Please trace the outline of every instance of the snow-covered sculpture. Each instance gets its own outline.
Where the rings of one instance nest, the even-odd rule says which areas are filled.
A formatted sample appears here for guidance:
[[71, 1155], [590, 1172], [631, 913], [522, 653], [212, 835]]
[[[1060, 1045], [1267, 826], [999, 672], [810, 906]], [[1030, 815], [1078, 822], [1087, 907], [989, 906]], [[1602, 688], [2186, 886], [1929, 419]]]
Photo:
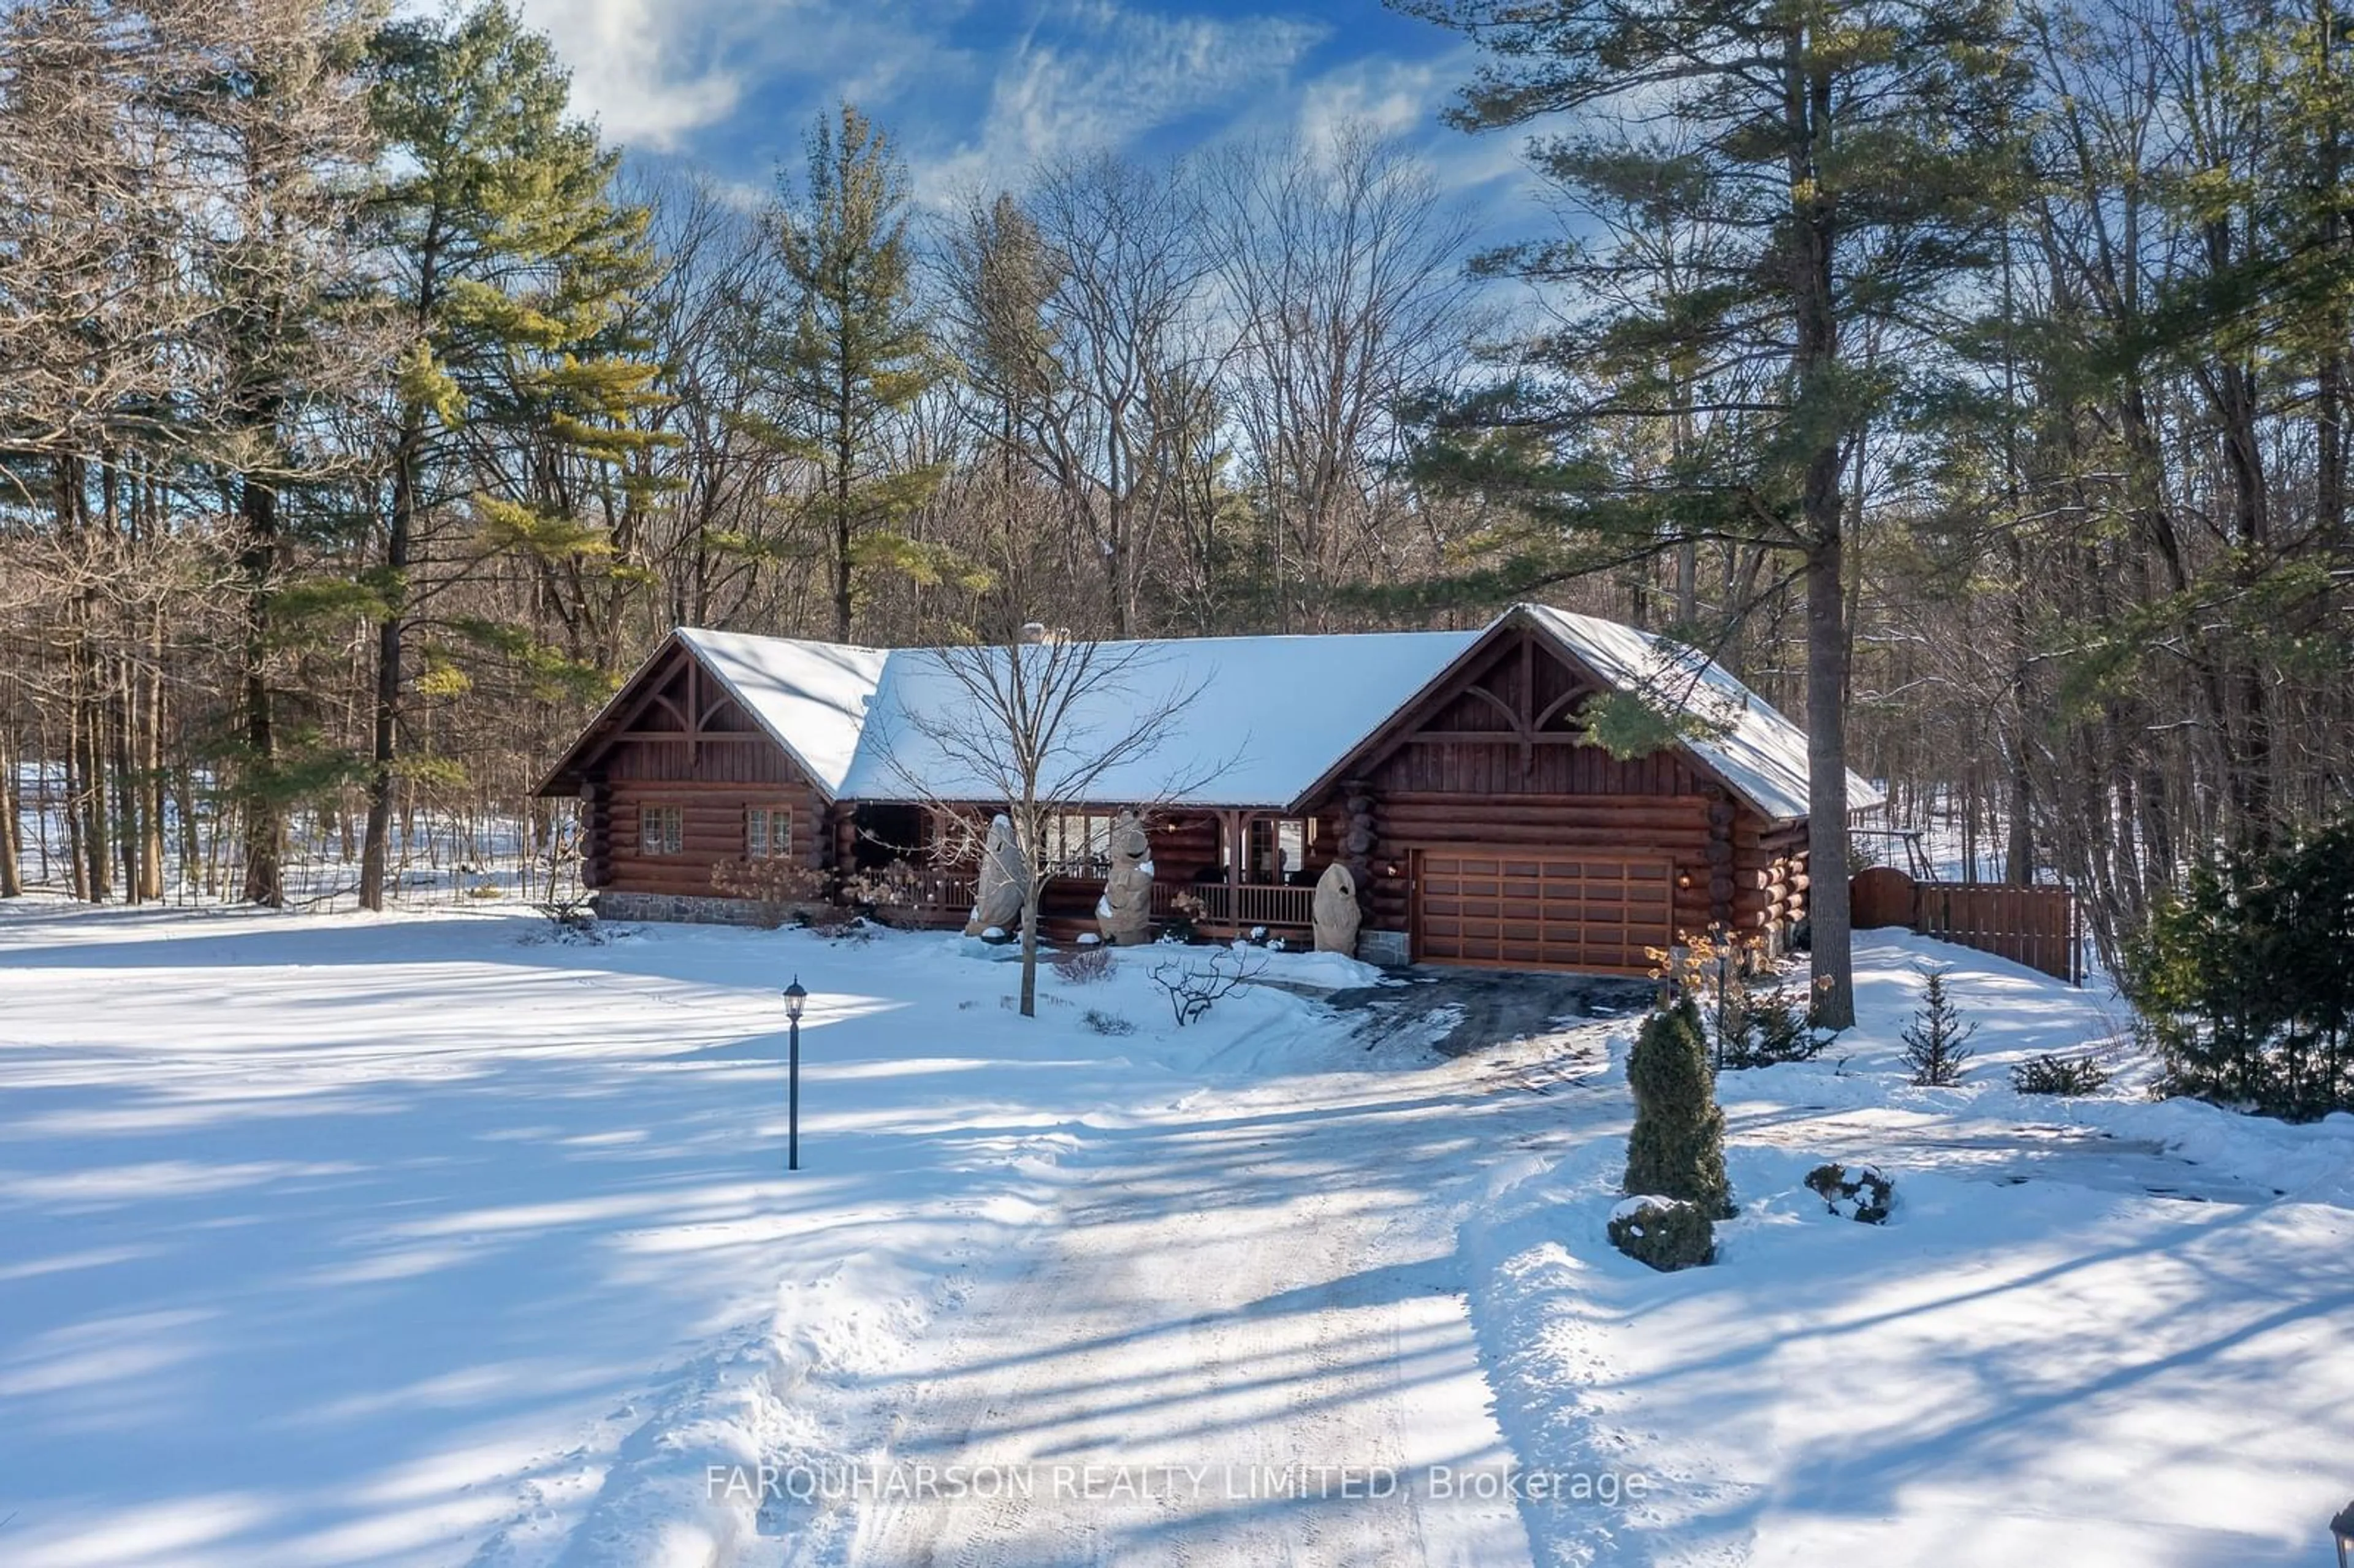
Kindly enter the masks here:
[[1353, 957], [1362, 917], [1355, 878], [1344, 863], [1335, 862], [1328, 866], [1316, 885], [1311, 906], [1316, 950]]
[[1096, 910], [1105, 940], [1115, 945], [1134, 945], [1150, 940], [1153, 870], [1147, 832], [1132, 811], [1123, 811], [1109, 829], [1108, 864], [1104, 890]]
[[981, 936], [992, 929], [1009, 932], [1018, 926], [1022, 916], [1028, 878], [1023, 860], [1016, 846], [1011, 822], [1001, 813], [991, 821], [979, 870], [976, 900], [964, 933], [968, 936]]

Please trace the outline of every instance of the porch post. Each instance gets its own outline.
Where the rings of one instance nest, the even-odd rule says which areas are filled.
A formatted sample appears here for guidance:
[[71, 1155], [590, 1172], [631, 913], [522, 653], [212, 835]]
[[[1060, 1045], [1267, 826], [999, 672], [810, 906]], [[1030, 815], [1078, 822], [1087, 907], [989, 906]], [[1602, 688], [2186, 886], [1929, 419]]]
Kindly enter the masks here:
[[1241, 927], [1239, 916], [1240, 891], [1243, 881], [1243, 859], [1248, 849], [1245, 812], [1238, 809], [1232, 809], [1222, 812], [1226, 842], [1226, 907], [1224, 912], [1225, 922], [1239, 934]]

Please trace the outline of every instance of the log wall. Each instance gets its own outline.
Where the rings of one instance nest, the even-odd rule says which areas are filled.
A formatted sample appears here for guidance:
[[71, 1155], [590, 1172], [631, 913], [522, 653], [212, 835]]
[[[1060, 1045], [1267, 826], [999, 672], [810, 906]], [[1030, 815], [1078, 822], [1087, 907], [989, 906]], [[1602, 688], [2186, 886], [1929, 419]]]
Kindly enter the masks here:
[[1716, 923], [1746, 932], [1780, 932], [1805, 914], [1805, 824], [1775, 823], [1731, 791], [1680, 748], [1621, 760], [1592, 743], [1583, 729], [1583, 709], [1601, 688], [1526, 635], [1501, 642], [1489, 657], [1396, 720], [1393, 729], [1353, 762], [1355, 776], [1336, 786], [1318, 808], [1332, 823], [1337, 849], [1358, 867], [1369, 928], [1402, 932], [1409, 927], [1413, 890], [1407, 883], [1414, 849], [1483, 845], [1530, 850], [1595, 851], [1666, 859], [1673, 867], [1673, 920], [1678, 932], [1696, 932]]
[[[1357, 870], [1370, 931], [1405, 932], [1411, 920], [1413, 852], [1466, 846], [1599, 852], [1670, 861], [1673, 871], [1673, 921], [1680, 933], [1723, 923], [1744, 931], [1779, 931], [1804, 916], [1808, 885], [1805, 825], [1769, 822], [1679, 749], [1619, 760], [1588, 741], [1579, 715], [1596, 688], [1588, 677], [1527, 640], [1503, 643], [1456, 683], [1402, 714], [1351, 763], [1352, 774], [1311, 806], [1317, 827], [1305, 861], [1310, 882], [1336, 858]], [[604, 746], [580, 775], [585, 881], [600, 891], [673, 897], [710, 897], [714, 866], [745, 853], [745, 809], [778, 805], [792, 811], [792, 858], [814, 869], [868, 861], [850, 809], [826, 803], [790, 758], [683, 654], [647, 678], [640, 701], [613, 714]], [[1218, 813], [1178, 808], [1148, 819], [1157, 882], [1174, 888], [1217, 877], [1225, 860]], [[1090, 926], [1098, 883], [1059, 877], [1047, 889], [1044, 915], [1056, 927]], [[640, 842], [640, 810], [650, 804], [680, 809], [684, 841], [677, 855], [646, 855]], [[962, 922], [963, 909], [933, 913]]]
[[1509, 801], [1418, 792], [1373, 795], [1370, 809], [1372, 840], [1360, 885], [1370, 928], [1404, 932], [1409, 927], [1411, 852], [1418, 848], [1487, 845], [1531, 850], [1606, 851], [1666, 857], [1674, 872], [1674, 924], [1679, 932], [1696, 932], [1719, 922], [1744, 933], [1785, 929], [1805, 913], [1805, 835], [1803, 824], [1772, 824], [1741, 802], [1704, 796], [1520, 796]]
[[[713, 867], [745, 853], [745, 810], [751, 805], [788, 807], [792, 812], [790, 858], [811, 867], [827, 864], [831, 840], [822, 802], [806, 782], [749, 784], [704, 779], [669, 779], [657, 781], [619, 780], [612, 782], [605, 886], [620, 892], [713, 896]], [[640, 843], [640, 810], [646, 805], [678, 806], [682, 813], [682, 848], [677, 855], [647, 855]]]

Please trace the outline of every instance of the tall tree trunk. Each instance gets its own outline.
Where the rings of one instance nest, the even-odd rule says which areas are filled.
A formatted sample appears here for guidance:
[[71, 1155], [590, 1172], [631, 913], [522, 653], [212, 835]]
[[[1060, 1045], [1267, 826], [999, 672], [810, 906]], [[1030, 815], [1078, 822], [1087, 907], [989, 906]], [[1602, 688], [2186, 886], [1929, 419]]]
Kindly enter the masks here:
[[2010, 502], [2014, 524], [2005, 541], [2009, 568], [2008, 615], [2010, 645], [2009, 786], [2005, 881], [2015, 885], [2031, 885], [2035, 879], [2033, 819], [2033, 735], [2036, 708], [2032, 683], [2031, 628], [2028, 604], [2024, 550], [2017, 532], [2018, 501], [2015, 493]]
[[[1854, 1023], [1845, 720], [1849, 654], [1844, 595], [1840, 432], [1832, 427], [1818, 437], [1804, 475], [1801, 496], [1807, 608], [1807, 672], [1809, 802], [1808, 919], [1814, 980], [1813, 1019], [1821, 1027], [1842, 1030]], [[1794, 235], [1794, 379], [1801, 415], [1829, 425], [1840, 351], [1833, 259], [1838, 218], [1823, 184], [1833, 163], [1830, 145], [1834, 105], [1830, 72], [1820, 55], [1828, 42], [1809, 37], [1801, 26], [1788, 33], [1785, 76]]]
[[162, 669], [164, 648], [164, 609], [160, 600], [150, 609], [149, 662], [144, 675], [144, 699], [142, 715], [141, 756], [144, 774], [145, 818], [141, 851], [142, 895], [149, 900], [161, 900], [166, 888], [164, 832], [167, 796], [164, 778]]
[[[178, 819], [182, 884], [188, 891], [210, 897], [215, 888], [213, 871], [196, 807], [196, 792], [193, 768], [184, 762], [175, 769], [175, 790]], [[217, 842], [217, 829], [216, 825], [213, 842]]]
[[1818, 988], [1814, 999], [1814, 1020], [1824, 1028], [1843, 1029], [1854, 1024], [1850, 906], [1848, 874], [1848, 794], [1844, 714], [1848, 641], [1843, 620], [1841, 538], [1835, 533], [1817, 541], [1807, 558], [1807, 671], [1809, 798], [1808, 908], [1812, 967]]
[[287, 834], [286, 810], [279, 791], [273, 702], [268, 670], [277, 547], [277, 497], [271, 486], [248, 478], [240, 484], [240, 511], [246, 535], [239, 564], [245, 590], [245, 623], [240, 672], [245, 723], [245, 751], [241, 819], [244, 832], [244, 866], [240, 896], [245, 902], [278, 907], [284, 904], [283, 863]]
[[130, 903], [140, 903], [145, 895], [138, 856], [143, 836], [141, 819], [145, 791], [133, 758], [134, 668], [128, 655], [113, 660], [114, 676], [109, 694], [109, 734], [115, 786], [115, 835], [125, 896]]
[[19, 770], [22, 752], [14, 727], [0, 724], [0, 898], [20, 897], [25, 891], [21, 866]]
[[833, 485], [835, 538], [833, 597], [835, 641], [847, 643], [851, 641], [853, 626], [853, 555], [854, 535], [851, 499], [853, 489], [854, 410], [849, 356], [846, 345], [836, 360], [840, 367], [839, 401], [835, 409], [835, 442]]
[[106, 902], [113, 895], [112, 852], [111, 843], [106, 736], [107, 705], [100, 682], [98, 657], [88, 630], [95, 606], [87, 600], [84, 605], [80, 771], [81, 781], [82, 842], [88, 895], [91, 902]]
[[[2349, 449], [2346, 421], [2349, 387], [2349, 313], [2335, 296], [2324, 308], [2316, 382], [2314, 415], [2317, 437], [2317, 529], [2323, 549], [2337, 555], [2347, 551]], [[2346, 190], [2344, 129], [2334, 103], [2322, 125], [2315, 180], [2320, 212], [2318, 242], [2322, 267], [2343, 266], [2349, 237], [2349, 218], [2354, 217], [2354, 194]], [[2314, 0], [2315, 37], [2317, 67], [2314, 79], [2334, 91], [2340, 38], [2338, 0]]]
[[387, 610], [378, 622], [372, 732], [372, 758], [367, 788], [368, 810], [362, 851], [358, 899], [362, 908], [380, 912], [386, 905], [398, 747], [398, 725], [402, 687], [407, 577], [410, 562], [418, 501], [416, 473], [423, 440], [422, 417], [412, 412], [402, 428], [397, 447], [386, 547]]

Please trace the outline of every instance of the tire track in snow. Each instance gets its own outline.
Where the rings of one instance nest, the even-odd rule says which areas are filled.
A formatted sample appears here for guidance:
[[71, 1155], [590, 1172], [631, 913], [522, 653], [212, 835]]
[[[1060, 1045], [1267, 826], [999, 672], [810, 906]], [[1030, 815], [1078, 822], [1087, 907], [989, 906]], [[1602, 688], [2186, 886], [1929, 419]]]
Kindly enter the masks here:
[[[1530, 1558], [1512, 1503], [1432, 1496], [1430, 1467], [1503, 1468], [1511, 1458], [1496, 1425], [1458, 1277], [1453, 1217], [1438, 1194], [1469, 1173], [1468, 1141], [1500, 1131], [1487, 1121], [1500, 1100], [1531, 1104], [1509, 1071], [1468, 1065], [1407, 1075], [1327, 1078], [1189, 1096], [1169, 1120], [1105, 1132], [1066, 1167], [1064, 1226], [1023, 1277], [981, 1297], [931, 1366], [907, 1386], [892, 1462], [1028, 1478], [1031, 1489], [986, 1498], [886, 1497], [862, 1518], [853, 1561], [880, 1568], [1060, 1568], [1060, 1564], [1461, 1563], [1494, 1568]], [[1355, 1497], [1337, 1472], [1301, 1475], [1303, 1465], [1395, 1477], [1389, 1496]]]

